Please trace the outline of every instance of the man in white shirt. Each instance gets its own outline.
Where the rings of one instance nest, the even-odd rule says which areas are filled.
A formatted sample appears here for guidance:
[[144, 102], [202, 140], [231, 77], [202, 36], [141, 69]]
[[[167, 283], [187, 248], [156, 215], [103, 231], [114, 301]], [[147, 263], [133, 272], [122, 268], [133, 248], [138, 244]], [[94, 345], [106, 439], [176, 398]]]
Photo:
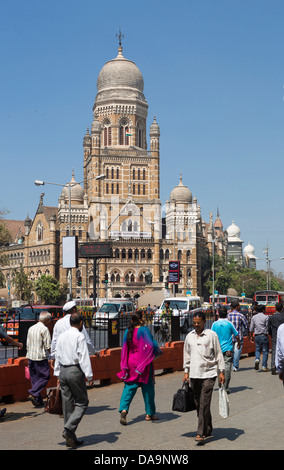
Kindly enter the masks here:
[[212, 420], [210, 408], [213, 389], [216, 378], [219, 370], [219, 383], [223, 384], [225, 380], [224, 372], [225, 368], [225, 364], [218, 337], [216, 333], [209, 329], [205, 329], [206, 315], [202, 312], [196, 312], [193, 317], [193, 324], [194, 330], [187, 335], [184, 344], [184, 381], [190, 381], [193, 391], [197, 409], [198, 420], [198, 424], [196, 440], [198, 444], [203, 443], [205, 438], [211, 435], [212, 431]]
[[26, 356], [29, 360], [29, 366], [30, 378], [32, 386], [28, 391], [30, 395], [28, 397], [36, 407], [43, 407], [43, 400], [41, 394], [42, 390], [46, 387], [50, 377], [50, 369], [48, 359], [49, 352], [51, 344], [51, 338], [48, 326], [51, 320], [52, 316], [49, 312], [41, 312], [39, 316], [39, 322], [29, 328], [27, 338], [27, 351]]
[[78, 440], [75, 433], [80, 422], [87, 409], [89, 401], [87, 393], [86, 380], [91, 381], [93, 376], [91, 364], [86, 340], [82, 332], [83, 324], [83, 315], [76, 313], [70, 317], [70, 328], [60, 334], [57, 341], [55, 353], [54, 375], [59, 377], [61, 393], [62, 393], [62, 402], [64, 421], [64, 427], [63, 436], [66, 440], [67, 446], [75, 448], [83, 442]]
[[[68, 301], [63, 307], [64, 317], [61, 318], [55, 323], [53, 331], [52, 338], [50, 357], [52, 359], [54, 359], [54, 355], [56, 347], [56, 343], [60, 334], [70, 328], [70, 319], [71, 315], [77, 311], [76, 302], [74, 301]], [[90, 353], [96, 354], [96, 351], [86, 330], [83, 325], [82, 333], [84, 334]]]

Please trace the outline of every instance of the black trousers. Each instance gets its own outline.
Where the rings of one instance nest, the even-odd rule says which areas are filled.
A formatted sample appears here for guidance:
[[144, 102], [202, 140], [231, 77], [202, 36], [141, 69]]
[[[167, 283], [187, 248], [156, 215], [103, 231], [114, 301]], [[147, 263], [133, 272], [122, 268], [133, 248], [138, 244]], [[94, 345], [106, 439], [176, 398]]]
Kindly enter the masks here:
[[216, 376], [212, 378], [200, 379], [195, 379], [191, 378], [190, 380], [194, 395], [195, 403], [196, 403], [198, 420], [197, 434], [201, 436], [207, 436], [212, 433], [212, 429], [211, 404], [212, 394], [214, 386], [216, 380]]

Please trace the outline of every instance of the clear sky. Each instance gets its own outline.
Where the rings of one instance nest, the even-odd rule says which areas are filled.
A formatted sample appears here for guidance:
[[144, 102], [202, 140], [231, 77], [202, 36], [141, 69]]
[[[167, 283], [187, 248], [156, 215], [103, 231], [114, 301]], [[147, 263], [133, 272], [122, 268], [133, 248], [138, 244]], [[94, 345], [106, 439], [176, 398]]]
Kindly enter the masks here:
[[61, 188], [50, 186], [36, 187], [33, 180], [38, 179], [64, 184], [70, 181], [73, 167], [76, 181], [83, 180], [83, 136], [92, 122], [92, 109], [97, 91], [96, 84], [98, 75], [105, 62], [116, 57], [118, 44], [116, 35], [120, 27], [123, 34], [123, 55], [137, 64], [144, 77], [144, 93], [149, 105], [148, 133], [155, 114], [160, 127], [161, 199], [163, 204], [169, 199], [171, 190], [179, 183], [179, 173], [183, 174], [183, 182], [198, 199], [203, 219], [208, 223], [210, 210], [216, 219], [217, 206], [225, 229], [234, 221], [240, 228], [245, 247], [249, 241], [254, 245], [258, 268], [266, 268], [263, 251], [268, 243], [272, 269], [284, 273], [284, 261], [276, 260], [284, 255], [283, 179], [284, 69], [283, 53], [284, 35], [284, 1], [280, 0], [148, 0], [128, 4], [112, 0], [0, 0], [0, 30], [1, 58], [0, 89], [0, 140], [1, 174], [0, 207], [10, 211], [7, 218], [22, 220], [28, 215], [33, 218], [38, 205], [40, 193], [45, 190], [44, 205], [56, 206]]

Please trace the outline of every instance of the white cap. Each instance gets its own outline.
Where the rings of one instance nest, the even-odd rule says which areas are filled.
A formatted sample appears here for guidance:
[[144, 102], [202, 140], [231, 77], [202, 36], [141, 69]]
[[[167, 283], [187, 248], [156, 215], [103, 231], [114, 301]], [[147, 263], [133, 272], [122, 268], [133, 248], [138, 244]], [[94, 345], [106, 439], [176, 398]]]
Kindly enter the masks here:
[[74, 301], [70, 301], [66, 303], [63, 307], [63, 311], [65, 311], [65, 312], [70, 310], [74, 307], [76, 306], [76, 302]]

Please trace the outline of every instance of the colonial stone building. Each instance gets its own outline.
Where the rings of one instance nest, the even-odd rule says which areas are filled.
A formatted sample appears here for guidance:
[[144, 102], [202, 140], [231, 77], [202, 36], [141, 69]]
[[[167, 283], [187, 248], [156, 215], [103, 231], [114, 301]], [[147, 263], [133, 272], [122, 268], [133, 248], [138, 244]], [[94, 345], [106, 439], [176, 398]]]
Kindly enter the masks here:
[[[180, 260], [180, 282], [178, 286], [178, 295], [204, 295], [203, 274], [207, 268], [213, 230], [212, 219], [207, 225], [201, 216], [201, 209], [188, 187], [184, 185], [182, 175], [169, 195], [169, 199], [163, 208], [160, 199], [160, 129], [155, 116], [150, 127], [149, 138], [150, 144], [147, 148], [147, 126], [148, 104], [144, 94], [144, 82], [142, 74], [134, 62], [125, 58], [120, 42], [117, 56], [102, 67], [97, 80], [97, 92], [93, 108], [93, 120], [83, 139], [83, 160], [84, 180], [83, 185], [76, 183], [74, 171], [70, 182], [63, 188], [56, 207], [45, 207], [42, 193], [35, 217], [24, 222], [24, 230], [13, 245], [5, 248], [9, 262], [3, 271], [8, 281], [12, 268], [22, 264], [31, 279], [47, 273], [59, 279], [62, 284], [68, 282], [66, 269], [62, 268], [62, 236], [77, 235], [80, 242], [111, 240], [113, 257], [99, 260], [97, 269], [98, 291], [99, 297], [132, 297], [146, 299], [145, 293], [157, 293], [157, 301], [172, 290], [172, 286], [167, 290], [169, 260]], [[89, 298], [93, 291], [93, 261], [81, 258], [77, 269], [72, 269], [72, 297]], [[218, 237], [217, 249], [223, 256], [226, 251], [226, 239], [222, 224], [215, 227]], [[77, 285], [77, 278], [82, 276], [82, 286]], [[108, 283], [102, 283], [108, 276]]]

